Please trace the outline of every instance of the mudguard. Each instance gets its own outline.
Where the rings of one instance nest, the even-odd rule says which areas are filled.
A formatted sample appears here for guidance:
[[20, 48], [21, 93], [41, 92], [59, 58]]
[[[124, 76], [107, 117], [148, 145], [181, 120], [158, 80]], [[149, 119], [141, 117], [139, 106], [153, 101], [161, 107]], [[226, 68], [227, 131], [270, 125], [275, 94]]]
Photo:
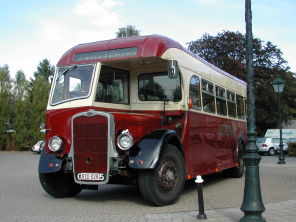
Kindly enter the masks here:
[[245, 145], [243, 146], [243, 151], [242, 149], [244, 155], [246, 153], [246, 149], [245, 151], [246, 147], [245, 146], [246, 142], [246, 138], [242, 135], [241, 135], [238, 140], [237, 145], [237, 149], [238, 149], [240, 144], [241, 144]]
[[140, 140], [137, 144], [135, 144], [130, 153], [129, 158], [129, 167], [136, 169], [153, 169], [156, 165], [159, 158], [162, 147], [166, 145], [169, 140], [173, 137], [176, 137], [179, 142], [179, 137], [175, 130], [158, 130], [156, 131], [151, 132], [153, 133], [147, 135]]
[[58, 158], [56, 158], [54, 154], [49, 154], [45, 153], [44, 148], [41, 153], [40, 160], [39, 158], [39, 163], [38, 172], [41, 173], [52, 173], [57, 172], [61, 170], [63, 160]]

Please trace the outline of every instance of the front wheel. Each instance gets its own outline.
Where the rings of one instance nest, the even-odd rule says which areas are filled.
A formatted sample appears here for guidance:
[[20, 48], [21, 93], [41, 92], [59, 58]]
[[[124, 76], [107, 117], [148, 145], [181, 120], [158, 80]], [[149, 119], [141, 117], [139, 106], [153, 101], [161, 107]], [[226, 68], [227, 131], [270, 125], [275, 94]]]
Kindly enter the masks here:
[[178, 148], [172, 145], [168, 144], [164, 150], [155, 169], [139, 171], [138, 181], [139, 189], [144, 199], [153, 204], [159, 206], [170, 204], [176, 201], [178, 197], [181, 193], [183, 189], [185, 181], [185, 171], [183, 155]]
[[47, 193], [57, 198], [70, 197], [72, 197], [76, 195], [82, 190], [82, 186], [78, 184], [75, 183], [73, 178], [73, 174], [67, 174], [62, 171], [58, 171], [60, 172], [52, 173], [39, 173], [39, 179], [42, 186]]

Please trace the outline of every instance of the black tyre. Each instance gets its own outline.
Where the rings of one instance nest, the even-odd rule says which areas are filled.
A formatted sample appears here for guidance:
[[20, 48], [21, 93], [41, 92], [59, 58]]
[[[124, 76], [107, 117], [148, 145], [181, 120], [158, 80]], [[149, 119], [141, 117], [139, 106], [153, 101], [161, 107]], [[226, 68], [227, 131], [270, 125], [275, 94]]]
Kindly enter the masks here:
[[226, 175], [230, 177], [237, 178], [239, 178], [243, 176], [244, 174], [245, 167], [243, 158], [244, 152], [243, 144], [240, 144], [238, 150], [238, 155], [237, 153], [238, 157], [237, 156], [238, 160], [238, 166], [230, 169], [228, 171], [227, 169]]
[[269, 148], [268, 153], [269, 156], [274, 156], [276, 153], [274, 148]]
[[52, 173], [39, 173], [39, 179], [42, 186], [46, 192], [54, 197], [59, 198], [68, 197], [72, 197], [76, 195], [82, 190], [82, 186], [78, 184], [75, 183], [73, 178], [73, 174], [66, 174], [62, 171], [58, 171], [60, 172]]
[[159, 206], [170, 204], [176, 201], [179, 196], [183, 190], [184, 185], [185, 181], [185, 172], [184, 161], [183, 156], [179, 149], [172, 145], [168, 144], [162, 153], [157, 165], [156, 165], [155, 169], [139, 171], [138, 181], [139, 189], [144, 199], [153, 204]]

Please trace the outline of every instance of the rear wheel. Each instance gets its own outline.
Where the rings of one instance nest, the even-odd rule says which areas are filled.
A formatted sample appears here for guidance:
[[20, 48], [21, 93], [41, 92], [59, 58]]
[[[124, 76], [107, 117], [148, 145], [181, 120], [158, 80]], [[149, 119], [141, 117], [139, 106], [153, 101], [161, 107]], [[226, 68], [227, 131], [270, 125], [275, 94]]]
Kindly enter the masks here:
[[139, 189], [144, 199], [153, 204], [159, 206], [170, 204], [176, 201], [178, 197], [181, 193], [183, 189], [185, 181], [185, 171], [183, 155], [178, 148], [172, 145], [168, 144], [163, 152], [155, 169], [139, 171], [139, 175], [138, 180]]
[[237, 156], [238, 160], [238, 166], [230, 169], [226, 171], [226, 175], [227, 175], [234, 178], [239, 178], [243, 176], [245, 167], [243, 157], [244, 153], [244, 149], [243, 144], [240, 144], [238, 150]]
[[57, 198], [70, 197], [72, 197], [76, 195], [82, 190], [82, 186], [79, 186], [81, 185], [75, 183], [73, 178], [73, 174], [66, 174], [62, 171], [58, 171], [60, 172], [52, 173], [39, 173], [39, 179], [42, 186], [47, 193]]
[[273, 148], [269, 148], [268, 153], [269, 156], [274, 156], [275, 154], [275, 149]]

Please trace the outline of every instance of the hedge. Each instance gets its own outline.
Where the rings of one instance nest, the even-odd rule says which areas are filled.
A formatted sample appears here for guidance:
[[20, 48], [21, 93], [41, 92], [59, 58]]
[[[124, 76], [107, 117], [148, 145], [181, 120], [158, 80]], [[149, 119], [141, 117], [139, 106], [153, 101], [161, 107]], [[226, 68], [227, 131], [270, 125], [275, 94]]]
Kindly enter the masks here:
[[288, 148], [289, 152], [288, 153], [289, 156], [296, 156], [296, 142], [293, 142], [288, 144]]

